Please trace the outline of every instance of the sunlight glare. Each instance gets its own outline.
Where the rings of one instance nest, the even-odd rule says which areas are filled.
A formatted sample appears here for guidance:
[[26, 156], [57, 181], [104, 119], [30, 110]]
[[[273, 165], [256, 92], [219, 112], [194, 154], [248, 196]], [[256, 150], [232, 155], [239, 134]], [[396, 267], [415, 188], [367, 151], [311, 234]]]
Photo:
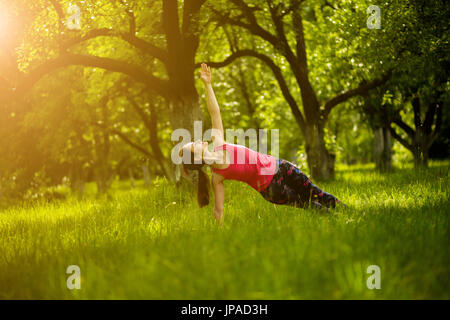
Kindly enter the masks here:
[[6, 39], [10, 31], [9, 29], [10, 25], [10, 17], [7, 15], [4, 7], [0, 7], [0, 44], [1, 46]]

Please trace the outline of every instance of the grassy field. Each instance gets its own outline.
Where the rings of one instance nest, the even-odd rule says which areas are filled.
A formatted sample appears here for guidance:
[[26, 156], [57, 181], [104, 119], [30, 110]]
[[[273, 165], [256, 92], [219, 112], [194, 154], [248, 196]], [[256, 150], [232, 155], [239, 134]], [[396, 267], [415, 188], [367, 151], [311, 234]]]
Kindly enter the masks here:
[[[391, 174], [377, 174], [369, 167], [340, 167], [335, 181], [318, 185], [348, 204], [350, 208], [326, 214], [270, 204], [248, 186], [230, 181], [226, 182], [225, 227], [221, 228], [215, 224], [211, 206], [201, 209], [196, 207], [193, 191], [188, 188], [178, 190], [161, 179], [149, 189], [130, 189], [128, 181], [115, 184], [109, 199], [92, 197], [82, 200], [71, 199], [61, 202], [16, 207], [0, 211], [0, 299], [450, 299], [449, 214], [449, 162], [438, 162], [428, 170], [400, 169]], [[68, 290], [66, 268], [70, 265], [79, 265], [81, 272], [81, 290]], [[369, 290], [366, 285], [369, 265], [378, 265], [381, 270], [381, 289]]]

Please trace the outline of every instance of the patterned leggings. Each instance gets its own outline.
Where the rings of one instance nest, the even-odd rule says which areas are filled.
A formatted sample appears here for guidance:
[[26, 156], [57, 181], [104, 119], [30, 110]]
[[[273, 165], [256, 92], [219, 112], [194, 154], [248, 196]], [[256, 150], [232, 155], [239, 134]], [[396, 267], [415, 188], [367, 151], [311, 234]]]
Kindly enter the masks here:
[[312, 207], [319, 208], [330, 207], [335, 208], [336, 203], [340, 203], [340, 201], [332, 195], [322, 190], [313, 184], [309, 178], [294, 165], [286, 160], [278, 159], [277, 161], [278, 168], [273, 177], [271, 182], [267, 188], [260, 192], [265, 199], [276, 204], [283, 204], [303, 208]]

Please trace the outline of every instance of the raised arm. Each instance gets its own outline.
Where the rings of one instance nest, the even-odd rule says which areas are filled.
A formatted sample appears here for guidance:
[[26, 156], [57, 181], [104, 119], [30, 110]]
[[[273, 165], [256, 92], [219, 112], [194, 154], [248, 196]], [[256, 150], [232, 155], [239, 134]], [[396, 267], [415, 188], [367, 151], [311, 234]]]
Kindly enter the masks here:
[[201, 66], [201, 78], [205, 85], [206, 91], [207, 101], [207, 105], [208, 109], [212, 122], [212, 128], [217, 130], [216, 135], [213, 135], [213, 142], [218, 145], [223, 144], [224, 140], [224, 131], [219, 106], [212, 87], [211, 82], [211, 72], [210, 67], [203, 63]]

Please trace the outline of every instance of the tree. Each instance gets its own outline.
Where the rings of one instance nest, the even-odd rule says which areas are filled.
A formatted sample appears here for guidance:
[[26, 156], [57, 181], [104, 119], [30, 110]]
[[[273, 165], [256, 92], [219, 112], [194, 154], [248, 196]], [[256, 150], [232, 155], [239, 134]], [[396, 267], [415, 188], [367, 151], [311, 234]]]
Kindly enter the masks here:
[[[353, 97], [364, 94], [368, 91], [386, 82], [391, 72], [387, 72], [379, 78], [363, 84], [355, 88], [340, 93], [330, 99], [320, 102], [310, 80], [307, 52], [307, 43], [305, 39], [304, 22], [303, 16], [308, 8], [303, 4], [307, 1], [297, 0], [290, 0], [286, 6], [283, 2], [269, 0], [265, 1], [258, 1], [230, 0], [233, 6], [227, 10], [223, 7], [215, 5], [210, 8], [215, 14], [217, 23], [230, 25], [245, 30], [272, 47], [275, 52], [283, 57], [289, 66], [289, 70], [293, 73], [300, 91], [303, 110], [301, 111], [299, 105], [291, 91], [285, 76], [275, 60], [268, 55], [252, 49], [237, 49], [226, 59], [222, 62], [208, 62], [212, 67], [221, 67], [238, 58], [246, 56], [257, 58], [271, 69], [306, 141], [306, 151], [311, 174], [316, 179], [327, 179], [334, 176], [334, 156], [326, 148], [324, 136], [324, 128], [333, 108]], [[275, 30], [275, 34], [261, 24], [260, 20], [266, 21], [269, 19]], [[284, 21], [287, 16], [291, 18], [289, 22], [289, 33], [286, 32], [286, 22]], [[295, 43], [294, 50], [290, 43]], [[262, 18], [258, 19], [257, 13]], [[290, 39], [294, 37], [294, 42]]]
[[[103, 17], [97, 18], [95, 22], [84, 23], [81, 32], [64, 30], [66, 19], [63, 2], [56, 0], [50, 0], [55, 15], [49, 14], [49, 2], [36, 0], [31, 4], [21, 1], [15, 5], [16, 9], [31, 9], [36, 18], [33, 22], [45, 24], [53, 40], [46, 48], [31, 41], [28, 48], [30, 52], [35, 52], [36, 44], [40, 51], [49, 53], [50, 59], [45, 59], [41, 56], [31, 55], [27, 58], [32, 67], [26, 67], [27, 73], [17, 70], [13, 76], [3, 80], [9, 87], [8, 92], [19, 97], [29, 90], [34, 84], [46, 74], [63, 67], [74, 65], [103, 68], [110, 71], [122, 73], [145, 85], [148, 90], [166, 99], [171, 115], [173, 129], [181, 127], [192, 131], [194, 120], [201, 119], [201, 115], [194, 77], [195, 57], [199, 42], [201, 20], [198, 12], [206, 0], [185, 0], [182, 7], [182, 20], [179, 15], [180, 7], [178, 0], [165, 0], [158, 2], [138, 1], [131, 4], [121, 0], [92, 3], [88, 1], [82, 6], [81, 12], [99, 16], [103, 9], [120, 16], [123, 11], [128, 20], [127, 30]], [[102, 57], [94, 54], [104, 46], [117, 44], [117, 40], [132, 47], [134, 55], [139, 55], [131, 63], [119, 58]], [[87, 44], [98, 43], [97, 47], [91, 50]], [[29, 36], [36, 35], [36, 31], [28, 29]], [[150, 25], [143, 22], [148, 19], [156, 22]], [[83, 51], [75, 54], [73, 50]], [[162, 42], [160, 34], [165, 38]], [[105, 38], [111, 39], [108, 43]]]
[[389, 92], [386, 92], [386, 86], [381, 86], [364, 96], [364, 100], [361, 106], [362, 114], [366, 116], [366, 119], [372, 129], [373, 135], [373, 156], [376, 168], [379, 172], [388, 172], [392, 171], [392, 143], [390, 127], [391, 127], [392, 117], [391, 113], [392, 107], [388, 102], [384, 101], [386, 96], [389, 96]]
[[409, 140], [409, 141], [398, 134], [394, 127], [390, 127], [391, 135], [413, 154], [415, 166], [428, 166], [428, 154], [429, 150], [439, 134], [442, 123], [442, 117], [443, 101], [440, 96], [436, 95], [436, 100], [426, 104], [425, 114], [424, 118], [422, 115], [424, 112], [422, 99], [417, 96], [414, 96], [411, 101], [414, 117], [414, 129], [403, 121], [399, 113], [398, 113], [392, 122], [405, 132]]
[[[450, 9], [444, 1], [437, 0], [432, 2], [432, 6], [428, 1], [416, 0], [410, 2], [405, 12], [410, 19], [402, 26], [404, 38], [397, 43], [403, 59], [391, 84], [392, 91], [396, 92], [400, 98], [400, 104], [397, 104], [390, 129], [392, 136], [411, 152], [414, 157], [415, 166], [427, 166], [429, 149], [437, 138], [442, 125], [443, 111], [444, 106], [449, 105], [447, 92], [450, 85], [449, 81], [450, 59], [448, 48], [449, 34], [449, 26], [445, 22], [450, 14]], [[405, 116], [412, 110], [413, 124], [409, 123]], [[404, 134], [398, 133], [397, 128], [402, 130]]]

